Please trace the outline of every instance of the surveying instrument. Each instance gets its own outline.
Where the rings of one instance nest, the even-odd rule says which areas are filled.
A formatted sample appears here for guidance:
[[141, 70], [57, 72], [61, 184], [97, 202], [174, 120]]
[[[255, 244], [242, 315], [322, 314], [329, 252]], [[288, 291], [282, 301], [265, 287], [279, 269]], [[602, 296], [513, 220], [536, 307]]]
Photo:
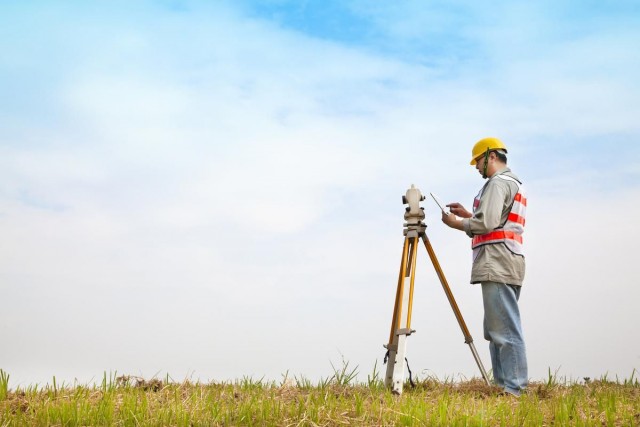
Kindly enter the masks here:
[[405, 236], [392, 321], [388, 344], [383, 346], [388, 350], [385, 356], [387, 367], [385, 381], [385, 385], [392, 388], [393, 394], [402, 394], [405, 374], [406, 352], [406, 340], [415, 330], [411, 329], [411, 317], [412, 311], [418, 242], [421, 238], [424, 244], [464, 336], [465, 342], [469, 346], [474, 358], [487, 385], [490, 384], [488, 376], [473, 343], [473, 339], [467, 327], [441, 268], [434, 251], [426, 234], [426, 229], [424, 208], [420, 207], [420, 202], [425, 199], [419, 189], [412, 185], [403, 198], [403, 204], [407, 205], [404, 216], [405, 222], [403, 232]]

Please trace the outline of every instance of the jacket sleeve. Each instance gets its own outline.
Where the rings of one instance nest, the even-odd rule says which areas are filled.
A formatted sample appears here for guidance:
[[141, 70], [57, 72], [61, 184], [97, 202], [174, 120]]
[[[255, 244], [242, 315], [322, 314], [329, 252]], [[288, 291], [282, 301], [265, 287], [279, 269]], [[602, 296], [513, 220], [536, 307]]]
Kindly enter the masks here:
[[508, 192], [508, 187], [499, 180], [491, 180], [487, 185], [481, 197], [479, 206], [474, 213], [473, 217], [467, 219], [463, 219], [463, 225], [465, 233], [470, 237], [485, 234], [497, 228], [502, 224], [503, 210], [505, 203], [505, 198]]

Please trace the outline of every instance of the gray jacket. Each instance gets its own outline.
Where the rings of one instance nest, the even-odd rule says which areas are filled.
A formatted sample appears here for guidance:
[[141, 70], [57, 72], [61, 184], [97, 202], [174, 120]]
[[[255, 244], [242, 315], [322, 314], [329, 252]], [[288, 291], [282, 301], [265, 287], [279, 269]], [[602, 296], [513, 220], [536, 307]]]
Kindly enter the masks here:
[[[485, 234], [505, 224], [512, 206], [515, 195], [518, 191], [518, 185], [513, 182], [498, 178], [497, 175], [504, 174], [521, 182], [508, 167], [495, 173], [485, 184], [480, 192], [481, 203], [472, 218], [462, 219], [464, 230], [469, 237]], [[523, 282], [525, 273], [525, 260], [524, 256], [514, 254], [502, 243], [484, 245], [477, 248], [476, 255], [472, 265], [471, 280], [472, 284], [489, 281], [521, 286]]]

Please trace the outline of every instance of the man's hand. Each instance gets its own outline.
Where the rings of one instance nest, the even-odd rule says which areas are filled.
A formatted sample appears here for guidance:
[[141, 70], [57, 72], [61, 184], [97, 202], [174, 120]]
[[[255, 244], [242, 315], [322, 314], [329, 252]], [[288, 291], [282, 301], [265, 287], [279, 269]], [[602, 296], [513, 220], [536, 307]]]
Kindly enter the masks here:
[[[453, 203], [447, 204], [446, 207], [449, 207], [451, 212], [457, 216], [464, 218], [470, 218], [473, 216], [472, 213], [468, 212], [460, 203], [455, 202]], [[443, 220], [444, 222], [444, 217]]]
[[452, 213], [450, 213], [442, 212], [442, 221], [448, 226], [452, 228], [460, 230], [464, 230], [463, 224], [462, 220], [460, 220]]

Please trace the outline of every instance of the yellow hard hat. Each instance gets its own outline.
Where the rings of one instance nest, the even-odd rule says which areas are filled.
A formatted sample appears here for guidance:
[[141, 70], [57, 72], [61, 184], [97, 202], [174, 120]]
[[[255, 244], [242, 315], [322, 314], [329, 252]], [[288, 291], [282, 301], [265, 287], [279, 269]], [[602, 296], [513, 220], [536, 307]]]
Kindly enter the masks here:
[[472, 150], [472, 157], [470, 165], [476, 165], [477, 161], [476, 159], [483, 154], [488, 150], [503, 150], [507, 152], [506, 146], [498, 138], [492, 137], [488, 137], [482, 139], [475, 144]]

